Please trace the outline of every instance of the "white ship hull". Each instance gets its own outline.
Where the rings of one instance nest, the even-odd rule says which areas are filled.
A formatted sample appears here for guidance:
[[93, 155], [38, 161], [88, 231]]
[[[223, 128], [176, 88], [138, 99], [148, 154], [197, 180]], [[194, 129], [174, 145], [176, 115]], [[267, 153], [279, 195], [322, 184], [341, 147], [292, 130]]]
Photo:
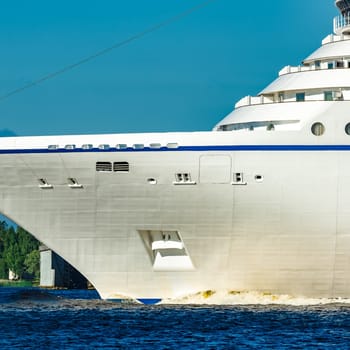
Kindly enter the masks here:
[[247, 97], [238, 102], [234, 111], [217, 125], [214, 132], [7, 138], [0, 139], [0, 211], [27, 230], [73, 265], [96, 287], [102, 298], [159, 298], [173, 298], [206, 290], [241, 291], [255, 291], [311, 297], [350, 297], [350, 23], [350, 4], [343, 0], [336, 1], [344, 16], [334, 22], [336, 35], [329, 36], [323, 42], [323, 46], [306, 59], [302, 66], [282, 68], [278, 78], [256, 97]]
[[[317, 297], [348, 297], [350, 292], [350, 148], [347, 135], [334, 142], [338, 122], [327, 123], [329, 131], [320, 144], [305, 131], [251, 133], [246, 131], [235, 133], [212, 132], [202, 133], [76, 136], [2, 139], [0, 163], [1, 212], [35, 235], [38, 239], [54, 250], [86, 276], [97, 289], [102, 298], [172, 298], [205, 290], [256, 291]], [[178, 232], [185, 249], [188, 261], [182, 266], [180, 261], [175, 262], [175, 266], [157, 266], [145, 245], [142, 233], [147, 231], [166, 232]], [[130, 144], [174, 141], [180, 144], [178, 148], [110, 150], [46, 149], [49, 144], [115, 144], [120, 141]], [[96, 172], [96, 162], [129, 162], [129, 172]], [[190, 184], [176, 184], [175, 175], [179, 173], [190, 173]], [[67, 178], [75, 178], [83, 188], [71, 188]], [[49, 188], [38, 187], [38, 179], [47, 179]], [[232, 177], [236, 173], [242, 173], [243, 181], [236, 183]]]

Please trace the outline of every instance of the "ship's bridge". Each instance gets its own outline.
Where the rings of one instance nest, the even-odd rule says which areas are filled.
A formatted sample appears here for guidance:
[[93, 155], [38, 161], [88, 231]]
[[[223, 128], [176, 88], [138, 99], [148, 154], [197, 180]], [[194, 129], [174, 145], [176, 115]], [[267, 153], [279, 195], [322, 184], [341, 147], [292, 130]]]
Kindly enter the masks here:
[[235, 110], [215, 126], [214, 130], [225, 131], [253, 130], [264, 129], [268, 131], [275, 130], [298, 130], [306, 120], [309, 120], [327, 110], [336, 101], [350, 101], [350, 0], [337, 0], [336, 5], [341, 12], [341, 16], [335, 22], [335, 32], [339, 34], [328, 35], [322, 42], [322, 46], [305, 59], [301, 65], [296, 67], [287, 66], [280, 70], [279, 76], [256, 96], [246, 96], [236, 103]]

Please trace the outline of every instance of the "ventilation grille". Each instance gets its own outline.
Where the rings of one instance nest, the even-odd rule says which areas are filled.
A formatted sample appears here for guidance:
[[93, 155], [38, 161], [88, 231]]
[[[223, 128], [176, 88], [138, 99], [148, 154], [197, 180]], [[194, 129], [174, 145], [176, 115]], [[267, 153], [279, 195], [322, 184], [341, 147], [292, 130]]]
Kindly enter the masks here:
[[116, 172], [129, 172], [129, 163], [127, 162], [114, 162], [113, 165], [113, 171]]
[[110, 162], [97, 162], [96, 165], [96, 171], [99, 172], [111, 172], [112, 170], [112, 163]]

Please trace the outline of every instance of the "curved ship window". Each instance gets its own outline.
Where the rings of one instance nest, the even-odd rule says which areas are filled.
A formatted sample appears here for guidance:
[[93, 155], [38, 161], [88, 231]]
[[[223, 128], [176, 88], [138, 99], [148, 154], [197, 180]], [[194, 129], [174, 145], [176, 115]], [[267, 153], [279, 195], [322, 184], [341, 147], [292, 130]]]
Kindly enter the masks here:
[[179, 147], [178, 143], [168, 143], [166, 147], [172, 149], [178, 148]]
[[55, 150], [59, 148], [59, 146], [57, 145], [49, 145], [48, 148], [50, 150]]
[[97, 162], [96, 165], [96, 171], [99, 172], [112, 172], [112, 163], [110, 162]]
[[252, 131], [259, 128], [266, 128], [270, 125], [273, 124], [274, 127], [279, 126], [289, 126], [293, 129], [294, 125], [300, 123], [300, 120], [283, 120], [285, 121], [277, 120], [271, 120], [269, 121], [252, 122], [242, 123], [236, 123], [224, 125], [220, 125], [217, 130], [220, 131], [231, 131], [248, 130]]
[[157, 149], [161, 148], [161, 144], [159, 143], [151, 143], [150, 146], [150, 148]]
[[324, 134], [325, 130], [325, 128], [323, 124], [319, 122], [317, 122], [313, 124], [311, 128], [312, 133], [316, 136], [320, 136]]
[[127, 144], [117, 144], [116, 147], [118, 149], [126, 149], [127, 148]]
[[83, 144], [82, 147], [82, 149], [92, 149], [93, 147], [93, 145], [91, 144]]
[[345, 131], [347, 135], [350, 135], [350, 123], [348, 123], [345, 127]]
[[113, 165], [113, 171], [116, 172], [129, 172], [129, 163], [127, 162], [114, 162]]
[[65, 147], [66, 150], [71, 150], [76, 148], [76, 145], [74, 144], [69, 144], [65, 145]]
[[135, 149], [143, 149], [144, 148], [144, 144], [134, 144], [133, 147]]
[[99, 147], [99, 149], [104, 150], [108, 150], [110, 148], [109, 144], [100, 144]]

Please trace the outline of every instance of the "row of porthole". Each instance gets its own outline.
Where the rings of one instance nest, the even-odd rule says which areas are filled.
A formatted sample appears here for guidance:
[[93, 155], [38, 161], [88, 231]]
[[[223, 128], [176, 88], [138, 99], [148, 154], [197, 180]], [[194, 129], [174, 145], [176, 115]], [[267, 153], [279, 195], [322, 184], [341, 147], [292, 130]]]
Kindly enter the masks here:
[[[320, 122], [316, 122], [311, 126], [311, 130], [314, 135], [317, 136], [322, 136], [325, 132], [325, 128], [324, 124]], [[347, 123], [345, 127], [345, 133], [348, 135], [350, 135], [350, 123]]]
[[[130, 148], [136, 149], [140, 149], [147, 148], [147, 147], [155, 149], [159, 149], [163, 147], [170, 148], [177, 148], [180, 146], [176, 143], [169, 143], [164, 146], [159, 143], [152, 143], [148, 146], [143, 145], [145, 144], [134, 144], [131, 146], [126, 145], [128, 144], [118, 144], [114, 147], [120, 150]], [[113, 147], [108, 144], [99, 144], [97, 148], [101, 150], [108, 150]], [[75, 144], [68, 144], [63, 147], [63, 148], [67, 150], [72, 150], [78, 148]], [[95, 147], [91, 144], [83, 144], [80, 148], [85, 150], [92, 149]], [[56, 150], [60, 149], [59, 145], [49, 145], [48, 148], [50, 150]]]

